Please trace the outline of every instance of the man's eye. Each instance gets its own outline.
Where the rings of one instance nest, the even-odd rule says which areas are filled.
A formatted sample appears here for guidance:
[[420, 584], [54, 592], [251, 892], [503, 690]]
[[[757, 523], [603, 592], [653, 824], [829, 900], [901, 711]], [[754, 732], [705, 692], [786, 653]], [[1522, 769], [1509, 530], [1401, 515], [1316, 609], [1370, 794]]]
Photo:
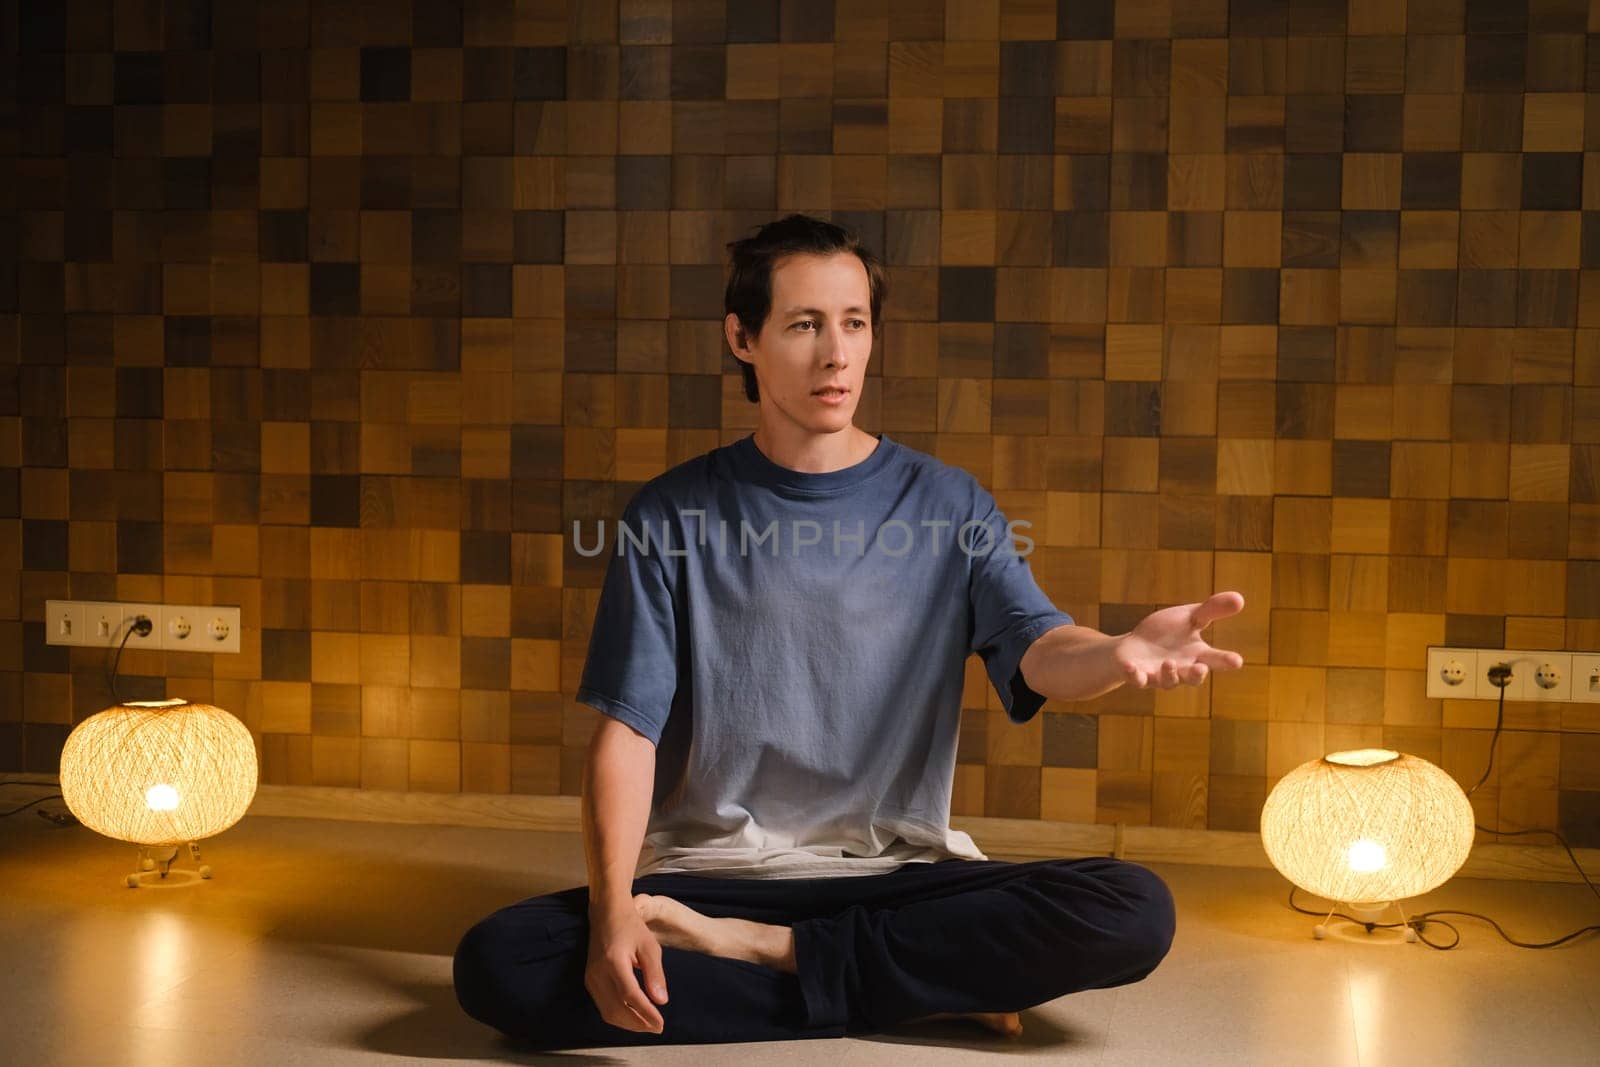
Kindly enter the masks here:
[[863, 327], [866, 325], [865, 321], [860, 319], [854, 319], [850, 321], [852, 325], [858, 328]]
[[813, 320], [802, 320], [793, 325], [797, 328], [803, 326], [815, 324]]

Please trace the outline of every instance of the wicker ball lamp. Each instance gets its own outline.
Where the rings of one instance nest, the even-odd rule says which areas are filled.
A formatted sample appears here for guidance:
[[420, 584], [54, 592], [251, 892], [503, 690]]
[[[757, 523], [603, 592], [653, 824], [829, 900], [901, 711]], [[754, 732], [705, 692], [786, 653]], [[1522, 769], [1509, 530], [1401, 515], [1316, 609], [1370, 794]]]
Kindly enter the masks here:
[[[211, 705], [175, 700], [122, 702], [90, 716], [74, 729], [64, 745], [60, 762], [61, 795], [79, 822], [100, 834], [140, 845], [140, 871], [156, 870], [165, 878], [182, 844], [199, 863], [199, 841], [228, 829], [244, 815], [256, 792], [258, 773], [255, 744], [249, 729], [230, 713]], [[139, 887], [141, 875], [137, 872], [126, 877], [128, 887]], [[210, 878], [211, 867], [200, 865], [199, 877]]]
[[[1365, 749], [1333, 753], [1293, 769], [1276, 784], [1265, 802], [1261, 817], [1262, 842], [1273, 865], [1295, 885], [1336, 905], [1345, 904], [1368, 929], [1391, 905], [1432, 890], [1452, 877], [1465, 862], [1474, 839], [1475, 823], [1472, 808], [1460, 786], [1444, 770], [1418, 757], [1385, 749]], [[1402, 907], [1400, 911], [1406, 942], [1418, 939]], [[1328, 935], [1327, 919], [1313, 930], [1318, 940]]]

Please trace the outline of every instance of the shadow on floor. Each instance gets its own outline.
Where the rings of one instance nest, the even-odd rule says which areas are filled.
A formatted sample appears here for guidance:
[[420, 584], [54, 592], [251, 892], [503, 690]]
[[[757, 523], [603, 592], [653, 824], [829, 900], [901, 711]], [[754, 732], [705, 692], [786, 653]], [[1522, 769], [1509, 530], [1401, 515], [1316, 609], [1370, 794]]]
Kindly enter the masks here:
[[522, 1064], [569, 1064], [602, 1067], [628, 1062], [610, 1055], [582, 1052], [545, 1052], [522, 1049], [516, 1043], [464, 1015], [457, 1004], [452, 987], [412, 983], [398, 988], [418, 1004], [415, 1008], [382, 1023], [349, 1034], [350, 1045], [389, 1056], [448, 1060], [471, 1059]]
[[1093, 1035], [1064, 1027], [1036, 1011], [1027, 1010], [1020, 1013], [1023, 1031], [1018, 1037], [1010, 1038], [984, 1030], [979, 1024], [965, 1021], [943, 1020], [896, 1027], [879, 1033], [859, 1036], [858, 1040], [878, 1044], [933, 1047], [1003, 1054], [1033, 1054], [1046, 1048], [1065, 1052], [1093, 1047], [1098, 1043]]

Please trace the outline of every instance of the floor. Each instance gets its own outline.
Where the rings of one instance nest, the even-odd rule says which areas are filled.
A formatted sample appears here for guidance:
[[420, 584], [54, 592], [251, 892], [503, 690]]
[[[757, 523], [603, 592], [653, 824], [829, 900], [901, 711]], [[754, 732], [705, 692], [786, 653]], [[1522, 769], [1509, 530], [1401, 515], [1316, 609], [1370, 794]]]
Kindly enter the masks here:
[[[1153, 976], [1134, 986], [1075, 994], [1023, 1014], [1024, 1036], [1011, 1041], [954, 1023], [931, 1023], [869, 1038], [775, 1044], [594, 1050], [555, 1055], [520, 1052], [458, 1010], [450, 984], [451, 953], [463, 929], [498, 906], [583, 882], [582, 842], [575, 834], [250, 817], [203, 847], [216, 877], [201, 882], [187, 858], [151, 888], [127, 889], [122, 879], [135, 868], [136, 847], [37, 818], [32, 809], [0, 822], [0, 943], [6, 947], [0, 994], [7, 1006], [3, 1059], [10, 1063], [162, 1065], [179, 1060], [236, 1064], [372, 1064], [401, 1061], [613, 1064], [903, 1063], [909, 1053], [922, 1065], [1032, 1057], [1086, 1064], [1592, 1064], [1600, 1039], [1600, 934], [1546, 952], [1512, 948], [1481, 921], [1458, 919], [1463, 942], [1452, 951], [1379, 941], [1358, 928], [1320, 942], [1310, 936], [1315, 920], [1287, 908], [1287, 885], [1276, 872], [1152, 863], [1171, 885], [1180, 911], [1174, 950]], [[1546, 940], [1600, 920], [1600, 902], [1582, 886], [1458, 879], [1421, 901], [1422, 906], [1486, 911], [1522, 940]], [[8, 787], [0, 795], [0, 811], [44, 793], [37, 788]]]

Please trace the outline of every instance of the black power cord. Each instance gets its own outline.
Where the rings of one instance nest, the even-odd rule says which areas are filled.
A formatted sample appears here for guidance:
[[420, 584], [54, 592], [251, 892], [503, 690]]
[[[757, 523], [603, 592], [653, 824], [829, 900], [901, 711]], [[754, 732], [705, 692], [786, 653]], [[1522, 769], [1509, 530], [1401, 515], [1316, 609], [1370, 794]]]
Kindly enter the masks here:
[[[38, 816], [59, 826], [78, 825], [78, 820], [69, 812], [49, 812], [41, 809], [35, 812]], [[37, 798], [8, 811], [0, 812], [0, 818], [10, 817], [46, 801], [54, 799], [64, 799], [60, 793], [53, 793]], [[0, 779], [0, 786], [15, 785], [20, 786], [51, 787], [59, 789], [59, 780], [35, 782], [18, 779]]]
[[[40, 817], [59, 826], [78, 825], [78, 820], [69, 812], [51, 812], [40, 809], [36, 813]], [[60, 792], [40, 797], [5, 812], [0, 812], [0, 818], [10, 817], [41, 803], [54, 799], [63, 799]], [[31, 785], [59, 787], [58, 783], [41, 782], [37, 783], [18, 781], [0, 781], [0, 786], [9, 785]]]
[[[1534, 949], [1553, 948], [1587, 933], [1600, 931], [1600, 925], [1586, 926], [1554, 940], [1540, 943], [1523, 942], [1511, 937], [1494, 919], [1479, 913], [1454, 910], [1433, 910], [1411, 917], [1408, 923], [1374, 923], [1335, 911], [1334, 916], [1363, 925], [1369, 933], [1378, 928], [1394, 928], [1408, 925], [1416, 930], [1418, 940], [1432, 948], [1446, 950], [1456, 947], [1461, 941], [1460, 931], [1452, 924], [1432, 917], [1440, 915], [1464, 916], [1483, 920], [1493, 926], [1503, 939], [1513, 946]], [[1469, 797], [1488, 780], [1493, 764], [1499, 737], [1503, 727], [1505, 691], [1512, 678], [1512, 668], [1506, 664], [1498, 664], [1488, 670], [1488, 678], [1499, 690], [1496, 727], [1492, 737], [1489, 759], [1482, 777], [1467, 793]], [[1568, 855], [1583, 881], [1600, 900], [1600, 890], [1584, 871], [1568, 843], [1558, 831], [1545, 829], [1514, 831], [1498, 831], [1475, 823], [1475, 828], [1485, 833], [1507, 836], [1546, 834], [1554, 836]], [[1443, 926], [1455, 935], [1455, 940], [1447, 944], [1437, 943], [1426, 938], [1424, 931], [1429, 924]], [[1304, 909], [1294, 902], [1298, 887], [1292, 886], [1289, 893], [1289, 907], [1302, 914], [1321, 916], [1323, 912]]]
[[137, 633], [140, 637], [148, 636], [153, 628], [153, 623], [147, 616], [141, 615], [135, 618], [122, 638], [107, 674], [107, 682], [111, 695], [116, 703], [122, 702], [116, 683], [117, 670], [122, 652], [130, 638]]
[[[106, 666], [106, 688], [110, 690], [112, 700], [122, 705], [122, 694], [117, 688], [117, 669], [122, 663], [122, 649], [128, 648], [128, 643], [136, 632], [141, 637], [148, 637], [155, 626], [148, 615], [135, 616], [117, 647], [117, 653]], [[65, 811], [41, 811], [37, 815], [57, 825], [77, 825], [77, 819]], [[0, 819], [5, 819], [49, 800], [62, 800], [61, 793], [51, 793], [50, 797], [40, 797], [10, 811], [0, 811]], [[6, 781], [0, 785], [34, 785], [36, 782]]]
[[[147, 636], [153, 631], [153, 622], [148, 616], [140, 615], [134, 619], [122, 637], [114, 657], [108, 665], [107, 676], [107, 685], [115, 702], [121, 704], [122, 698], [116, 684], [117, 672], [123, 650], [133, 635]], [[79, 821], [69, 812], [48, 812], [40, 809], [36, 814], [60, 826], [76, 825]], [[56, 793], [37, 798], [9, 811], [0, 812], [0, 818], [10, 817], [41, 803], [54, 799], [64, 799], [60, 793]], [[55, 785], [59, 789], [59, 783], [33, 783], [14, 780], [0, 781], [0, 785]]]

